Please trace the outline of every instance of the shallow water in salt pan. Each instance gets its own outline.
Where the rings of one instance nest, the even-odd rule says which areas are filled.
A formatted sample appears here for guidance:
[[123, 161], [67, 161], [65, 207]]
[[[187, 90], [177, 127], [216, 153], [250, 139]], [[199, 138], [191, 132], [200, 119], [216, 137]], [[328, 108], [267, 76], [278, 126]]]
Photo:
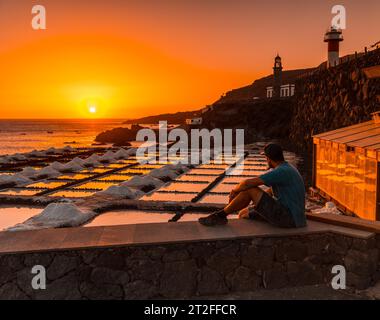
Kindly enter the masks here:
[[220, 169], [218, 170], [223, 169], [223, 170], [229, 167], [227, 166], [229, 165], [223, 164], [219, 164], [221, 165], [215, 164], [203, 164], [199, 166], [198, 165], [197, 169], [217, 169], [215, 170]]
[[139, 211], [127, 211], [124, 210], [120, 211], [114, 211], [105, 213], [100, 215], [84, 227], [107, 226], [121, 225], [132, 224], [137, 224], [160, 223], [165, 223], [169, 221], [174, 215], [174, 213], [151, 212]]
[[101, 182], [91, 181], [72, 188], [73, 189], [77, 190], [88, 189], [93, 189], [104, 190], [115, 184], [116, 183], [108, 182]]
[[227, 183], [236, 184], [240, 183], [242, 181], [247, 179], [246, 177], [236, 176], [227, 176], [223, 179], [223, 183]]
[[52, 189], [60, 187], [68, 183], [64, 182], [58, 182], [50, 181], [48, 182], [39, 182], [32, 184], [28, 185], [28, 188], [37, 188]]
[[0, 231], [13, 226], [19, 223], [21, 223], [30, 218], [42, 212], [42, 208], [19, 207], [0, 207]]
[[138, 169], [135, 168], [131, 169], [123, 170], [117, 173], [124, 174], [138, 174], [140, 175], [149, 173], [152, 170], [148, 169], [147, 170], [145, 169]]
[[130, 180], [133, 176], [124, 175], [120, 174], [115, 174], [111, 175], [97, 179], [97, 181], [118, 181], [122, 182]]
[[159, 191], [168, 191], [187, 192], [200, 192], [205, 189], [208, 185], [208, 183], [201, 184], [187, 183], [174, 182], [170, 184], [159, 189]]
[[224, 195], [207, 194], [207, 195], [202, 198], [199, 202], [199, 203], [210, 204], [228, 204], [228, 198], [229, 198], [228, 194]]
[[223, 173], [225, 171], [221, 169], [193, 169], [189, 171], [188, 170], [187, 175], [219, 175]]
[[127, 164], [113, 163], [115, 164], [110, 164], [106, 166], [107, 168], [111, 169], [122, 168], [127, 166]]
[[53, 180], [79, 180], [91, 177], [94, 174], [89, 174], [82, 173], [78, 174], [68, 174], [60, 176]]
[[201, 182], [208, 182], [210, 183], [216, 179], [216, 176], [206, 176], [188, 175], [186, 174], [176, 179], [176, 181], [184, 181]]
[[147, 195], [141, 198], [141, 200], [152, 201], [164, 201], [175, 202], [190, 201], [198, 194], [196, 193], [164, 193], [156, 192], [150, 195]]
[[221, 193], [228, 193], [236, 186], [232, 184], [228, 184], [220, 183], [211, 190], [212, 192]]
[[86, 173], [96, 173], [96, 174], [100, 173], [104, 173], [108, 171], [110, 171], [116, 168], [99, 167], [99, 168], [84, 170], [81, 172]]
[[9, 189], [0, 191], [0, 195], [19, 196], [32, 196], [36, 195], [36, 194], [46, 190], [47, 189], [40, 189], [36, 190], [30, 189], [31, 190], [25, 189], [18, 189], [14, 188], [16, 189]]
[[71, 190], [63, 190], [65, 191], [61, 191], [50, 194], [49, 196], [58, 197], [74, 198], [78, 198], [87, 197], [92, 195], [96, 192], [77, 191]]
[[[138, 224], [161, 223], [168, 223], [170, 219], [174, 218], [175, 212], [162, 212], [148, 211], [126, 210], [119, 210], [102, 214], [97, 217], [92, 221], [84, 226], [85, 227], [110, 226], [121, 225]], [[210, 213], [185, 213], [180, 219], [177, 223], [194, 221], [198, 221], [199, 218], [208, 216]], [[231, 219], [237, 219], [237, 215], [233, 215], [228, 218]]]

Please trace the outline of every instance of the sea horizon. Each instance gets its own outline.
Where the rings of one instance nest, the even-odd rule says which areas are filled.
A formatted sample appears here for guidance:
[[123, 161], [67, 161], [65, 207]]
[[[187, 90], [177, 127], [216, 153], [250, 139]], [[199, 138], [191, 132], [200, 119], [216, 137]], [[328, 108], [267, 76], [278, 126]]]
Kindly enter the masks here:
[[62, 147], [68, 145], [75, 147], [90, 147], [95, 141], [96, 135], [104, 131], [119, 127], [127, 127], [131, 124], [124, 124], [125, 119], [0, 119], [0, 155], [28, 152], [35, 150], [46, 149], [52, 147]]
[[12, 120], [21, 121], [43, 121], [47, 120], [48, 121], [55, 121], [68, 120], [66, 121], [75, 120], [95, 121], [100, 120], [98, 121], [105, 120], [122, 120], [120, 121], [134, 120], [130, 118], [0, 118], [0, 121], [14, 121]]

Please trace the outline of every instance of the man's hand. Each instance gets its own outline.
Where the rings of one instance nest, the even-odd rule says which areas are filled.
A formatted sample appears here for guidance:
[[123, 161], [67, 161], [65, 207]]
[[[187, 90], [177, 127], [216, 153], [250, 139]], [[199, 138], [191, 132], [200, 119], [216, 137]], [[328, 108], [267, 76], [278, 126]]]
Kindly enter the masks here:
[[246, 208], [240, 211], [238, 216], [240, 220], [241, 219], [249, 219], [249, 208]]

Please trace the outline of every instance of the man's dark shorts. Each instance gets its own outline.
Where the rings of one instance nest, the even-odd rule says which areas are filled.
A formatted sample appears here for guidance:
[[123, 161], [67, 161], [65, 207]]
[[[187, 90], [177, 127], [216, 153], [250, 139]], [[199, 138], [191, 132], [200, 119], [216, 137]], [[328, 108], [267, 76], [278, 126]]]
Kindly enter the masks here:
[[281, 203], [269, 195], [268, 193], [264, 192], [257, 206], [249, 208], [249, 217], [252, 219], [259, 219], [261, 218], [274, 225], [283, 228], [295, 228], [296, 226], [291, 214], [288, 209], [284, 207]]

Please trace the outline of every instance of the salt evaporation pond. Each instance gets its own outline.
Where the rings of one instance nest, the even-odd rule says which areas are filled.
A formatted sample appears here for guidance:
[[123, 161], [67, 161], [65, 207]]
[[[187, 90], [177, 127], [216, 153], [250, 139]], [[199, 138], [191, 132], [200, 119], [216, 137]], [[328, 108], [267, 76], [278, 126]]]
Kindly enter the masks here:
[[118, 211], [113, 211], [102, 214], [97, 217], [89, 223], [85, 225], [85, 227], [108, 226], [134, 224], [162, 223], [168, 222], [174, 215], [174, 213], [150, 212], [143, 211], [123, 210]]
[[44, 209], [42, 208], [19, 207], [11, 207], [4, 206], [0, 207], [0, 231], [13, 226], [19, 223], [21, 223], [30, 218], [40, 213]]
[[[162, 223], [168, 223], [170, 219], [174, 218], [175, 212], [168, 213], [164, 212], [146, 211], [121, 210], [119, 211], [114, 211], [103, 214], [97, 217], [92, 221], [84, 226], [85, 227], [110, 226], [120, 225], [139, 224]], [[209, 214], [193, 213], [189, 213], [182, 216], [178, 222], [179, 223], [183, 222], [198, 221], [198, 218], [205, 217]], [[235, 214], [230, 217], [232, 219], [236, 219], [238, 218]]]

